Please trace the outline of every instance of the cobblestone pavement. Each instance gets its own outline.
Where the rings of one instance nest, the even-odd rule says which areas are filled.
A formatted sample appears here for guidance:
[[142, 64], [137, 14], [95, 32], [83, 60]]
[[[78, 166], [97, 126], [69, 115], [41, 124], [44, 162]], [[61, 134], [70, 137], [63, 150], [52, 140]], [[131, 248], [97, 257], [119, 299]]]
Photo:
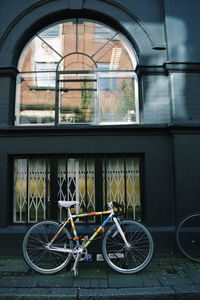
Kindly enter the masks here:
[[59, 299], [76, 300], [93, 299], [114, 300], [118, 299], [122, 300], [127, 299], [190, 299], [200, 299], [200, 264], [191, 262], [185, 258], [170, 257], [164, 258], [154, 258], [150, 263], [146, 269], [134, 275], [122, 275], [111, 270], [104, 262], [98, 263], [81, 263], [79, 266], [79, 273], [78, 277], [74, 277], [67, 269], [57, 274], [51, 275], [45, 275], [39, 274], [29, 269], [22, 258], [6, 258], [0, 257], [0, 299], [16, 299], [20, 300], [25, 299], [51, 299], [55, 300]]

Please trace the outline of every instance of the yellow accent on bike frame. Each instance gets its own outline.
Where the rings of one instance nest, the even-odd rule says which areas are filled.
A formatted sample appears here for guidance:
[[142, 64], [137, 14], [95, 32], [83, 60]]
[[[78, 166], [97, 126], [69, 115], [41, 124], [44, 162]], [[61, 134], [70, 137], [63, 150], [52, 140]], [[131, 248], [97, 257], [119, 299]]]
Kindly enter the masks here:
[[102, 224], [96, 231], [89, 239], [85, 245], [84, 246], [86, 249], [92, 241], [99, 233], [102, 229]]
[[55, 235], [50, 242], [50, 244], [52, 244], [56, 238], [60, 233], [69, 221], [69, 219], [67, 219], [63, 224], [56, 234]]
[[[70, 217], [66, 220], [58, 231], [52, 239], [50, 243], [49, 244], [51, 245], [69, 221], [70, 221], [73, 232], [75, 238], [77, 243], [79, 243], [77, 238], [77, 234], [75, 225], [73, 219], [74, 218], [79, 217], [92, 216], [96, 215], [111, 214], [112, 211], [111, 210], [109, 211], [96, 212], [81, 214], [75, 215], [71, 215], [71, 217]], [[85, 245], [84, 246], [85, 248], [89, 246], [89, 245], [95, 237], [99, 234], [101, 230], [104, 231], [104, 222], [95, 232], [89, 239]]]

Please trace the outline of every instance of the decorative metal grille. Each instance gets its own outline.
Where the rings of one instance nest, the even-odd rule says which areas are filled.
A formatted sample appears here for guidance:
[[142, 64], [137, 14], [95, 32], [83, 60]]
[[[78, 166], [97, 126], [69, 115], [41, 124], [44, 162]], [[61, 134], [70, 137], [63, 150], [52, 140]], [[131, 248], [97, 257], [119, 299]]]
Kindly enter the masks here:
[[[105, 158], [90, 158], [86, 156], [78, 158], [57, 158], [56, 161], [57, 168], [51, 167], [51, 158], [18, 158], [14, 160], [14, 190], [13, 219], [14, 223], [36, 222], [41, 219], [45, 219], [51, 217], [51, 213], [56, 216], [55, 210], [57, 209], [57, 205], [50, 205], [59, 200], [72, 201], [77, 201], [80, 203], [75, 208], [73, 213], [77, 213], [85, 211], [91, 212], [95, 211], [96, 207], [102, 207], [105, 209], [109, 201], [115, 201], [124, 205], [127, 217], [135, 219], [140, 219], [140, 185], [139, 158], [128, 157], [120, 158], [111, 157]], [[58, 219], [63, 220], [67, 210], [60, 208], [58, 211]], [[55, 177], [55, 186], [51, 184], [51, 191], [50, 188], [50, 180]], [[87, 222], [94, 222], [95, 218], [89, 218]], [[97, 189], [103, 189], [103, 192], [97, 193]], [[103, 172], [100, 177], [98, 172]], [[80, 218], [80, 222], [85, 221]], [[56, 193], [52, 192], [53, 188]]]
[[50, 196], [48, 186], [50, 181], [49, 162], [44, 159], [16, 159], [14, 167], [15, 170], [14, 175], [14, 205], [13, 216], [14, 222], [37, 222], [40, 218], [45, 220], [46, 216], [46, 203], [50, 200]]
[[26, 209], [27, 203], [27, 159], [17, 159], [15, 160], [14, 169], [14, 199], [13, 212], [13, 216], [14, 222], [24, 222], [25, 220]]
[[[75, 159], [71, 158], [69, 159], [62, 159], [58, 161], [58, 200], [78, 201], [80, 203], [76, 207], [75, 213], [78, 213], [84, 211], [95, 211], [95, 180], [94, 163], [93, 159]], [[63, 220], [63, 210], [64, 209], [60, 208], [60, 212], [59, 219]], [[93, 221], [91, 217], [89, 221]]]
[[103, 198], [105, 208], [107, 202], [111, 201], [115, 201], [125, 206], [126, 216], [130, 218], [136, 219], [140, 219], [140, 187], [139, 164], [139, 158], [123, 158], [125, 159], [117, 158], [109, 158], [104, 160], [104, 169], [103, 173], [104, 181], [103, 179], [104, 200]]

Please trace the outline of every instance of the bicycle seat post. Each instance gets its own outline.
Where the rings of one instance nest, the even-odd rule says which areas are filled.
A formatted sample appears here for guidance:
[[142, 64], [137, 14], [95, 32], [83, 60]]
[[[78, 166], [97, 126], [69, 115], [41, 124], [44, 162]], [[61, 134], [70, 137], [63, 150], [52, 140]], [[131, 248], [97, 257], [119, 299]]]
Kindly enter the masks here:
[[71, 220], [72, 216], [70, 207], [69, 206], [67, 209], [68, 213], [68, 216]]

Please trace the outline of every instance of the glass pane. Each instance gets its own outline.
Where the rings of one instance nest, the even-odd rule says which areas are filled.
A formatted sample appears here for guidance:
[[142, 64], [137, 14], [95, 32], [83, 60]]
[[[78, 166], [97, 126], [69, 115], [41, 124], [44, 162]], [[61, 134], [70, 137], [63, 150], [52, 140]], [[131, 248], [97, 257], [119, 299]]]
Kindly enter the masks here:
[[105, 208], [108, 202], [115, 201], [125, 206], [125, 211], [127, 218], [140, 220], [141, 218], [140, 190], [139, 164], [139, 158], [109, 158], [104, 160], [103, 181], [103, 188], [104, 192], [103, 193], [104, 198], [103, 200]]
[[[60, 159], [58, 162], [58, 200], [71, 201], [77, 201], [80, 203], [76, 207], [71, 209], [73, 214], [77, 214], [83, 212], [91, 212], [95, 211], [95, 182], [94, 159], [76, 159], [70, 158], [72, 159]], [[60, 208], [60, 214], [59, 219], [63, 220], [65, 216], [65, 209]], [[88, 222], [94, 222], [94, 217], [88, 218]], [[85, 219], [80, 217], [79, 222], [85, 221]]]
[[86, 53], [91, 56], [94, 56], [96, 52], [100, 52], [101, 48], [107, 44], [109, 40], [113, 40], [112, 39], [116, 34], [116, 32], [108, 27], [99, 23], [95, 21], [89, 20], [79, 19], [78, 22], [78, 29], [77, 27], [78, 35], [78, 44], [77, 42], [78, 51]]
[[30, 161], [29, 159], [28, 172], [28, 221], [31, 222], [36, 222], [40, 219], [43, 219], [42, 220], [46, 218], [46, 206], [47, 200], [49, 201], [48, 189], [49, 181], [50, 181], [49, 174], [49, 167], [46, 163], [46, 160], [42, 159], [31, 159]]
[[15, 125], [24, 124], [34, 125], [41, 124], [52, 124], [55, 119], [55, 73], [49, 72], [40, 72], [36, 73], [29, 73], [19, 74], [17, 80], [16, 106], [15, 115]]
[[[25, 48], [22, 53], [19, 62], [18, 67], [21, 72], [25, 72], [36, 71], [36, 63], [43, 63], [54, 64], [54, 68], [52, 68], [52, 70], [56, 71], [57, 64], [60, 60], [62, 56], [61, 55], [61, 42], [58, 37], [54, 38], [48, 38], [42, 37], [42, 39], [38, 38], [40, 37], [35, 36], [29, 43]], [[49, 69], [48, 68], [43, 70], [45, 71]]]
[[139, 158], [127, 158], [125, 159], [126, 169], [126, 198], [127, 215], [129, 216], [133, 216], [134, 219], [141, 220], [141, 208], [140, 187], [140, 179]]
[[[73, 53], [65, 57], [65, 58], [61, 63], [59, 66], [59, 70], [66, 70], [67, 72], [72, 71], [93, 71], [95, 68], [95, 63], [91, 58], [86, 55], [82, 54]], [[60, 66], [61, 64], [61, 68]]]
[[70, 123], [89, 123], [94, 122], [95, 116], [95, 106], [97, 91], [96, 77], [95, 74], [61, 74], [59, 78], [59, 96], [60, 108], [59, 123], [63, 124]]
[[135, 83], [136, 85], [136, 80], [133, 73], [117, 73], [107, 72], [99, 74], [99, 107], [100, 123], [132, 123], [136, 122], [137, 109], [136, 102], [136, 90]]
[[13, 220], [15, 223], [18, 222], [24, 222], [26, 221], [27, 203], [27, 159], [15, 159], [14, 164], [14, 183], [13, 196], [14, 200], [13, 207]]
[[117, 35], [114, 40], [110, 41], [110, 42], [105, 44], [100, 50], [101, 51], [97, 51], [93, 58], [94, 58], [97, 63], [107, 63], [109, 66], [109, 70], [134, 70], [136, 65], [136, 61], [132, 58], [134, 58], [133, 53], [132, 51], [128, 51], [128, 49], [124, 47], [124, 46], [120, 40], [118, 35]]
[[[57, 63], [68, 55], [76, 52], [79, 53], [83, 53], [92, 58], [99, 63], [105, 63], [109, 64], [109, 70], [133, 70], [136, 66], [136, 61], [135, 54], [128, 40], [116, 31], [107, 26], [96, 21], [85, 19], [73, 19], [58, 24], [54, 24], [40, 31], [27, 45], [24, 49], [21, 55], [18, 67], [21, 72], [26, 72], [35, 71], [35, 63], [49, 62], [50, 63]], [[67, 70], [64, 66], [60, 65], [60, 70]]]
[[25, 222], [36, 222], [40, 220], [46, 218], [47, 209], [46, 205], [50, 198], [50, 192], [49, 188], [50, 184], [50, 179], [49, 162], [44, 159], [30, 159], [32, 160], [24, 159], [15, 159], [14, 164], [14, 202], [13, 217], [13, 221], [22, 223]]
[[[49, 87], [55, 88], [56, 73], [54, 72], [52, 72], [56, 68], [57, 64], [55, 63], [46, 63], [36, 62], [36, 68], [35, 68], [37, 72], [36, 77], [37, 75], [37, 87], [42, 87], [51, 88]], [[51, 72], [47, 72], [46, 72], [47, 70]]]
[[96, 62], [101, 63], [105, 63], [109, 64], [109, 70], [130, 70], [135, 69], [136, 63], [133, 52], [130, 47], [128, 42], [119, 34], [114, 30], [103, 24], [89, 20], [79, 20], [78, 27], [77, 29], [78, 33], [77, 51], [85, 53], [93, 58]]
[[40, 38], [36, 36], [34, 39], [34, 52], [32, 58], [34, 61], [35, 62], [58, 62], [61, 58], [61, 40], [59, 36], [57, 37], [42, 37]]
[[[20, 158], [14, 160], [14, 164], [13, 215], [13, 221], [18, 223], [31, 222], [36, 222], [49, 216], [50, 205], [47, 206], [50, 202], [50, 160], [43, 158], [33, 159]], [[105, 210], [109, 201], [117, 201], [125, 206], [126, 217], [140, 220], [141, 216], [140, 183], [140, 169], [139, 158], [124, 157], [112, 158], [103, 159], [102, 171], [103, 185], [103, 206]], [[77, 201], [81, 204], [71, 210], [74, 214], [84, 212], [91, 212], [95, 211], [95, 160], [99, 158], [58, 158], [57, 170], [57, 199], [53, 200]], [[59, 214], [59, 219], [62, 220], [66, 217], [66, 209], [60, 209]], [[86, 220], [90, 222], [95, 222], [95, 217], [91, 217]], [[80, 218], [78, 222], [86, 222], [85, 218]], [[51, 172], [56, 172], [55, 170], [51, 170]]]
[[42, 38], [47, 37], [54, 37], [59, 36], [60, 26], [59, 24], [55, 25], [48, 27], [46, 30], [42, 30], [41, 34], [39, 34]]
[[[94, 22], [93, 26], [92, 27], [92, 31], [94, 35], [94, 40], [98, 42], [104, 42], [104, 43], [113, 38], [116, 34], [116, 32], [112, 29], [108, 27], [107, 26], [97, 22]], [[90, 26], [91, 22], [90, 20], [89, 22], [85, 24], [89, 24], [87, 25]]]
[[54, 49], [56, 50], [57, 54], [63, 57], [64, 56], [70, 53], [72, 53], [76, 51], [76, 19], [72, 20], [68, 20], [67, 22], [61, 22], [60, 24], [52, 25], [46, 29], [39, 32], [38, 36], [48, 45]]

